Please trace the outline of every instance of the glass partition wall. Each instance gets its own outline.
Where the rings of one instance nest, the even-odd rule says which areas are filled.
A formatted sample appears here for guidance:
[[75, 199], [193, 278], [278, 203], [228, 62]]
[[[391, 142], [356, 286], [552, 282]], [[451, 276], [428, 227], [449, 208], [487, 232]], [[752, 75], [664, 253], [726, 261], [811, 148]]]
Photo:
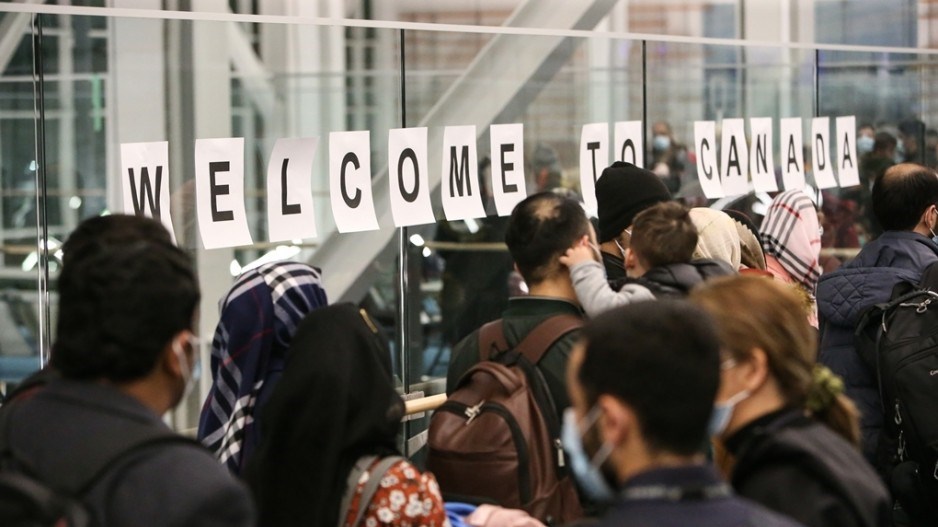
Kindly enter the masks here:
[[[742, 210], [759, 223], [772, 194], [748, 188], [730, 197], [708, 200], [701, 189], [695, 121], [713, 121], [717, 146], [727, 120], [742, 119], [750, 142], [750, 118], [769, 118], [774, 135], [770, 158], [777, 180], [785, 155], [779, 120], [801, 117], [806, 183], [824, 216], [825, 270], [835, 269], [875, 234], [866, 222], [868, 190], [819, 187], [811, 172], [811, 119], [828, 116], [834, 134], [836, 117], [855, 116], [855, 126], [893, 134], [901, 146], [893, 156], [936, 166], [938, 106], [936, 54], [928, 50], [755, 43], [694, 37], [655, 37], [589, 30], [606, 21], [615, 7], [566, 13], [567, 27], [531, 28], [523, 1], [501, 27], [437, 25], [419, 22], [299, 19], [204, 13], [114, 14], [106, 9], [0, 5], [0, 24], [9, 29], [0, 38], [0, 161], [0, 278], [0, 383], [15, 384], [47, 359], [54, 335], [59, 246], [82, 219], [123, 209], [121, 144], [167, 141], [170, 209], [176, 240], [196, 261], [203, 294], [198, 327], [206, 366], [220, 300], [240, 272], [262, 262], [291, 259], [321, 267], [330, 302], [352, 302], [370, 311], [387, 336], [400, 389], [408, 397], [442, 393], [451, 346], [482, 323], [499, 317], [509, 295], [522, 293], [503, 242], [507, 218], [499, 213], [492, 177], [493, 166], [514, 161], [527, 194], [549, 189], [580, 197], [584, 152], [597, 156], [598, 171], [616, 159], [636, 160], [659, 173], [677, 197], [692, 205]], [[244, 209], [251, 242], [207, 250], [200, 231], [195, 188], [196, 140], [243, 137]], [[286, 241], [271, 241], [269, 212], [281, 199], [267, 194], [268, 171], [281, 138], [309, 138], [306, 148], [315, 148], [310, 171], [314, 232]], [[368, 156], [375, 224], [357, 233], [337, 226], [330, 171], [336, 165], [333, 134], [354, 131]], [[443, 197], [454, 183], [477, 189], [485, 216], [459, 220]], [[426, 173], [412, 189], [403, 183], [399, 129], [422, 130], [405, 137], [426, 149], [413, 159]], [[687, 30], [696, 35], [737, 36], [720, 23], [739, 14], [726, 6], [709, 6], [694, 16], [710, 30]], [[392, 194], [399, 191], [427, 195], [428, 209], [409, 221], [395, 217]], [[191, 430], [211, 379], [205, 370], [200, 388], [174, 416], [177, 429]], [[510, 129], [499, 125], [521, 125], [517, 158], [491, 145]], [[473, 155], [450, 160], [448, 145], [459, 134], [475, 145]], [[408, 453], [418, 452], [426, 419], [407, 422]], [[587, 127], [602, 138], [601, 150], [583, 150]], [[626, 149], [619, 134], [630, 134], [638, 148]]]

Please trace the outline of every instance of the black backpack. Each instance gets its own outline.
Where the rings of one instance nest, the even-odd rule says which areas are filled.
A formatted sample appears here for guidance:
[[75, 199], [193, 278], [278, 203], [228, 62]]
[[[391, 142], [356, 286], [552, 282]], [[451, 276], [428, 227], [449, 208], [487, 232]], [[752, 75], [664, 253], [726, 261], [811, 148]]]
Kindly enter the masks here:
[[865, 364], [876, 373], [884, 416], [884, 424], [877, 451], [876, 467], [905, 511], [915, 518], [930, 519], [938, 526], [938, 264], [932, 264], [925, 271], [918, 285], [901, 284], [896, 287], [890, 302], [869, 307], [861, 317], [855, 333], [857, 350]]
[[9, 436], [12, 428], [10, 424], [17, 405], [7, 403], [0, 411], [0, 525], [7, 527], [89, 527], [96, 524], [82, 500], [102, 477], [119, 468], [135, 453], [152, 446], [163, 443], [185, 443], [201, 448], [196, 442], [167, 430], [144, 425], [127, 427], [126, 434], [119, 436], [101, 437], [94, 452], [83, 452], [73, 457], [70, 466], [65, 468], [67, 483], [43, 481], [31, 466], [9, 442]]

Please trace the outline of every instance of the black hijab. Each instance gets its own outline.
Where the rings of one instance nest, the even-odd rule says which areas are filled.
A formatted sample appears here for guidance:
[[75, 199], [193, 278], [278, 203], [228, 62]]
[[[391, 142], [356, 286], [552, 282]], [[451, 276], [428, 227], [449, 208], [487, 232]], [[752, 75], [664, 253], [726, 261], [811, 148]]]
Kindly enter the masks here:
[[284, 372], [264, 410], [265, 415], [259, 448], [247, 467], [246, 478], [257, 503], [262, 527], [287, 527], [295, 525], [332, 527], [337, 525], [342, 511], [338, 511], [346, 486], [346, 480], [355, 460], [364, 455], [386, 456], [397, 453], [396, 437], [404, 411], [403, 401], [394, 388], [388, 346], [370, 321], [352, 304], [339, 304], [313, 311], [300, 323], [289, 350]]

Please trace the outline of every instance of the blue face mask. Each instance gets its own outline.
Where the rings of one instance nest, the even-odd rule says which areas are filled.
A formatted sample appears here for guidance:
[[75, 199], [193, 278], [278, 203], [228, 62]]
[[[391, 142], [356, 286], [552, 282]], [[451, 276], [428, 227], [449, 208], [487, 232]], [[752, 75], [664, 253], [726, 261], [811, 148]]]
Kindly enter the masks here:
[[856, 143], [857, 152], [860, 157], [872, 151], [874, 146], [875, 140], [873, 137], [867, 136], [861, 136], [857, 138]]
[[[580, 428], [573, 408], [568, 408], [564, 411], [561, 437], [562, 443], [568, 457], [575, 478], [586, 495], [595, 501], [604, 502], [612, 501], [614, 497], [614, 492], [599, 468], [606, 460], [612, 452], [612, 445], [604, 444], [592, 459], [588, 458], [583, 446]], [[592, 410], [583, 421], [586, 429], [594, 425], [599, 415], [598, 411]]]
[[670, 147], [671, 143], [670, 137], [665, 135], [654, 135], [652, 143], [654, 150], [661, 151], [667, 150]]
[[721, 437], [725, 432], [730, 422], [734, 408], [740, 402], [750, 396], [749, 390], [743, 390], [725, 401], [721, 403], [715, 403], [712, 412], [708, 425], [708, 437]]

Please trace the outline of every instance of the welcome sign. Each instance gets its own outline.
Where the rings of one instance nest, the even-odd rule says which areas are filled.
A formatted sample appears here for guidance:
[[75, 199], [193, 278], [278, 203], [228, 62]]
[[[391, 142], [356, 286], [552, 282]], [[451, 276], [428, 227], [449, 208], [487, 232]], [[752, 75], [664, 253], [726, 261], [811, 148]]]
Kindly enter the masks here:
[[[748, 193], [750, 180], [755, 191], [777, 192], [774, 162], [774, 124], [772, 118], [750, 118], [748, 138], [745, 119], [723, 119], [718, 160], [715, 121], [696, 121], [693, 125], [698, 177], [705, 196], [711, 199]], [[245, 211], [244, 138], [214, 138], [195, 141], [195, 184], [198, 225], [205, 249], [210, 249], [253, 244]], [[273, 242], [317, 237], [311, 182], [315, 157], [320, 150], [319, 138], [278, 139], [271, 152], [266, 176], [268, 240]], [[339, 233], [379, 230], [375, 208], [371, 167], [371, 132], [347, 131], [328, 134], [329, 197], [333, 216]], [[393, 222], [396, 227], [433, 223], [427, 127], [388, 130], [388, 189]], [[170, 204], [168, 141], [120, 144], [124, 212], [157, 218], [172, 232]], [[443, 130], [440, 196], [446, 220], [463, 220], [485, 217], [478, 175], [477, 131], [475, 126], [446, 126]], [[582, 126], [579, 165], [581, 190], [588, 213], [596, 214], [595, 182], [612, 158], [643, 166], [642, 121], [613, 122], [610, 142], [610, 123], [592, 123]], [[859, 185], [855, 140], [855, 116], [835, 118], [836, 155], [831, 155], [830, 118], [812, 118], [810, 141], [815, 182], [818, 188]], [[489, 130], [492, 165], [490, 186], [498, 215], [505, 216], [526, 196], [523, 150], [523, 124], [493, 124]], [[801, 118], [788, 118], [779, 120], [781, 175], [785, 189], [802, 188], [806, 185], [802, 141], [803, 123]]]

